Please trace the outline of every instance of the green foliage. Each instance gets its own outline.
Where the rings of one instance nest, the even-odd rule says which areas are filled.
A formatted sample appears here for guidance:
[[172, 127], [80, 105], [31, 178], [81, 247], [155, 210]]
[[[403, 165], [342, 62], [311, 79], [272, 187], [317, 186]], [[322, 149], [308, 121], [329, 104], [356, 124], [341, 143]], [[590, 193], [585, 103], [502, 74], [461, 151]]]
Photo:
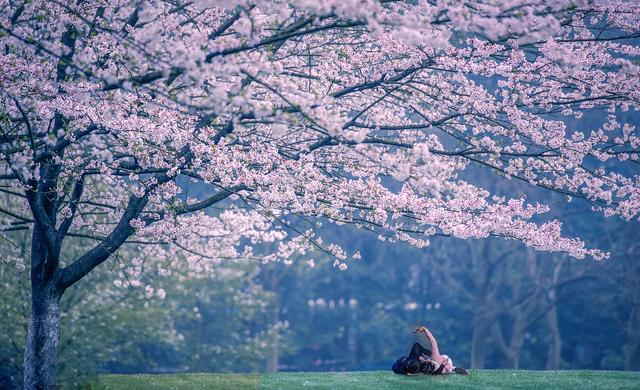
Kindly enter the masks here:
[[0, 384], [6, 384], [12, 386], [18, 386], [22, 379], [23, 347], [26, 336], [28, 308], [28, 291], [25, 287], [28, 281], [24, 272], [7, 265], [0, 263], [0, 312], [2, 316], [0, 323], [0, 374]]
[[214, 275], [202, 278], [180, 278], [169, 283], [162, 283], [167, 289], [167, 296], [163, 313], [174, 318], [174, 329], [178, 332], [181, 342], [171, 351], [172, 359], [156, 356], [158, 362], [166, 361], [173, 363], [167, 368], [171, 371], [194, 371], [217, 372], [231, 371], [244, 372], [264, 369], [264, 360], [269, 347], [268, 342], [273, 326], [278, 326], [265, 320], [273, 294], [265, 292], [259, 284], [250, 281], [250, 272], [254, 270], [255, 265], [239, 264], [230, 264], [217, 269]]
[[[65, 386], [74, 387], [89, 380], [97, 372], [124, 372], [233, 371], [253, 371], [262, 369], [272, 331], [277, 325], [265, 320], [273, 295], [263, 291], [258, 283], [247, 284], [251, 273], [255, 273], [256, 265], [227, 263], [217, 268], [214, 274], [190, 277], [177, 270], [168, 276], [147, 276], [145, 283], [166, 288], [166, 298], [162, 299], [156, 293], [149, 295], [144, 286], [115, 286], [113, 269], [132, 255], [123, 251], [114, 257], [114, 262], [104, 264], [66, 292], [62, 300], [62, 328], [58, 351], [59, 359], [59, 382]], [[29, 274], [15, 265], [21, 261], [4, 261], [0, 266], [0, 311], [3, 315], [0, 325], [0, 388], [21, 386], [24, 345], [29, 314]], [[0, 247], [3, 258], [20, 256], [19, 245]], [[64, 253], [67, 258], [74, 258], [82, 249], [82, 243], [77, 242], [69, 244]], [[16, 236], [15, 244], [26, 238]]]

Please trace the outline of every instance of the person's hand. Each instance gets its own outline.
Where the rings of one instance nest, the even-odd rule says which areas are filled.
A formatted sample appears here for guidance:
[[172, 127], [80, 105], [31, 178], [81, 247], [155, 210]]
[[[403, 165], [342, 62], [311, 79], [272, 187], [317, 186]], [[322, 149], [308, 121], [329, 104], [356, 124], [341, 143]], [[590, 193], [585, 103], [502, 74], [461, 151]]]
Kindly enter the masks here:
[[427, 328], [423, 326], [418, 328], [414, 331], [417, 333], [424, 333], [426, 334], [427, 332]]

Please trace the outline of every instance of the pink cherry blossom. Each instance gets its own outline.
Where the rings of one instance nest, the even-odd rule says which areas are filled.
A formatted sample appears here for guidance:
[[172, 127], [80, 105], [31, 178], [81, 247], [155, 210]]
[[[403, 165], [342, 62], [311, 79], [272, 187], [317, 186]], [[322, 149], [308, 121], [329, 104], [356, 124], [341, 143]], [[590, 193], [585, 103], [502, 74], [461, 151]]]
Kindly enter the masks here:
[[[31, 267], [44, 269], [42, 284], [55, 283], [61, 293], [126, 245], [137, 248], [139, 260], [124, 265], [118, 278], [140, 284], [142, 272], [169, 273], [178, 266], [193, 273], [214, 272], [220, 261], [287, 261], [318, 250], [335, 259], [338, 269], [347, 269], [350, 255], [345, 248], [322, 239], [322, 224], [352, 225], [376, 234], [381, 240], [423, 247], [441, 235], [469, 239], [496, 236], [517, 240], [537, 250], [565, 252], [577, 258], [606, 258], [607, 254], [563, 233], [560, 220], [544, 220], [548, 205], [527, 202], [525, 195], [498, 196], [462, 174], [487, 168], [505, 177], [589, 203], [595, 211], [629, 220], [640, 218], [640, 179], [637, 173], [640, 137], [634, 123], [640, 104], [640, 6], [633, 1], [515, 0], [488, 3], [483, 1], [413, 1], [337, 0], [190, 2], [142, 1], [0, 1], [0, 190], [5, 197], [0, 207], [2, 235], [30, 228], [35, 243]], [[63, 240], [71, 238], [95, 241], [95, 248], [77, 258], [62, 257]], [[147, 295], [162, 297], [162, 291], [150, 286]]]

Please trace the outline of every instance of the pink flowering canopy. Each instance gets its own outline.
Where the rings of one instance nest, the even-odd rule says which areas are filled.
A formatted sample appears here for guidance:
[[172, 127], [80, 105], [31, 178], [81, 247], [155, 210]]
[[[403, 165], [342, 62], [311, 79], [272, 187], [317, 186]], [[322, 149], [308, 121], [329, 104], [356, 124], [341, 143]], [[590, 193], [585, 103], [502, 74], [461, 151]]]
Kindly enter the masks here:
[[[320, 223], [351, 224], [374, 232], [383, 240], [426, 246], [432, 236], [445, 235], [466, 239], [496, 236], [519, 240], [535, 249], [565, 252], [577, 258], [607, 256], [579, 239], [562, 236], [560, 221], [539, 222], [549, 206], [527, 202], [523, 196], [499, 197], [459, 176], [472, 165], [494, 170], [503, 176], [590, 202], [596, 211], [630, 220], [640, 217], [640, 179], [637, 174], [640, 140], [637, 128], [623, 120], [640, 107], [640, 5], [635, 1], [508, 0], [498, 2], [438, 0], [174, 1], [151, 0], [77, 1], [58, 0], [21, 2], [0, 0], [0, 190], [5, 194], [0, 209], [0, 223], [5, 235], [19, 229], [37, 229], [50, 253], [58, 252], [65, 236], [76, 236], [97, 241], [93, 249], [77, 259], [59, 259], [64, 286], [70, 286], [126, 243], [142, 245], [140, 257], [165, 253], [157, 272], [168, 272], [177, 251], [186, 254], [188, 268], [197, 272], [212, 269], [221, 259], [254, 257], [255, 245], [274, 249], [264, 260], [287, 259], [317, 248], [333, 255], [340, 270], [360, 255], [323, 241], [317, 232]], [[141, 272], [141, 260], [135, 259], [132, 272]]]

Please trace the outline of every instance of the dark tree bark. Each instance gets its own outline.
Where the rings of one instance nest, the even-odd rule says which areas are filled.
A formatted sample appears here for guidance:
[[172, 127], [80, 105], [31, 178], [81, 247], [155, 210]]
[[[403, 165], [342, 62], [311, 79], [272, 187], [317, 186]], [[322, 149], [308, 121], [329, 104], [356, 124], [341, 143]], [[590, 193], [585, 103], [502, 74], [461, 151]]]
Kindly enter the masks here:
[[56, 265], [54, 261], [55, 257], [48, 250], [41, 233], [36, 223], [32, 237], [31, 270], [31, 310], [24, 356], [24, 389], [42, 389], [55, 388], [57, 381], [57, 347], [60, 335], [60, 302], [63, 290], [60, 285]]
[[[42, 160], [39, 180], [32, 179], [27, 183], [31, 186], [25, 193], [34, 218], [31, 251], [31, 310], [24, 356], [24, 388], [29, 390], [55, 388], [57, 384], [57, 348], [60, 336], [60, 301], [65, 288], [61, 284], [59, 264], [62, 242], [71, 224], [72, 217], [61, 222], [60, 231], [56, 230], [58, 198], [57, 186], [62, 166], [49, 157]], [[70, 24], [62, 35], [61, 42], [68, 50], [59, 60], [56, 71], [56, 81], [63, 81], [67, 79], [67, 70], [75, 51], [77, 32], [74, 26]], [[70, 205], [74, 214], [83, 189], [82, 176], [74, 187], [73, 200]], [[57, 112], [54, 116], [54, 134], [64, 127], [64, 118]], [[55, 152], [57, 157], [62, 158], [64, 154], [64, 148]]]
[[60, 334], [60, 305], [61, 293], [58, 288], [49, 283], [41, 284], [35, 282], [32, 286], [31, 312], [26, 343], [24, 361], [24, 389], [42, 389], [55, 388], [57, 381], [57, 350]]

